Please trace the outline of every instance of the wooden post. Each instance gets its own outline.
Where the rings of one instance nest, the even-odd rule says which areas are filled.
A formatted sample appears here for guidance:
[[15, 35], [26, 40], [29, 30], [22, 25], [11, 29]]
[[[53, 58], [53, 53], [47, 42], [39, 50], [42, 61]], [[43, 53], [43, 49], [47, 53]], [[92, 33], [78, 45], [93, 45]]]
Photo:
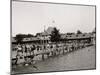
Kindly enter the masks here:
[[52, 55], [53, 57], [53, 51], [51, 51]]
[[64, 45], [63, 47], [63, 55], [64, 53]]
[[42, 60], [44, 60], [44, 54], [42, 54]]
[[56, 51], [54, 51], [54, 56], [56, 56]]
[[47, 53], [47, 58], [49, 58], [49, 54], [51, 53]]

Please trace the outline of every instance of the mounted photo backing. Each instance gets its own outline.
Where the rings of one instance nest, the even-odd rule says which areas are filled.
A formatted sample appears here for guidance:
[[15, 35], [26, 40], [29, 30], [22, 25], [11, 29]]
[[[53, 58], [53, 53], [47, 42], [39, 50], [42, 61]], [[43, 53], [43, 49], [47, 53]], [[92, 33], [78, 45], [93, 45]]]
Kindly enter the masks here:
[[52, 72], [66, 71], [83, 70], [87, 70], [96, 69], [96, 6], [94, 5], [85, 5], [77, 4], [57, 3], [42, 2], [30, 1], [22, 1], [12, 0], [11, 3], [11, 74], [29, 74], [33, 73]]

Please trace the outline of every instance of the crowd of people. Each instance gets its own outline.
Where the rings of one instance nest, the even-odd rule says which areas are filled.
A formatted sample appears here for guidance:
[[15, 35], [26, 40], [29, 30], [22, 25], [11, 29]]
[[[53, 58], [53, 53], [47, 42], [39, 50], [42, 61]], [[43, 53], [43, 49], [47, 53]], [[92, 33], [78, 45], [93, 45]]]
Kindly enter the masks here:
[[73, 42], [71, 43], [56, 43], [42, 44], [35, 44], [33, 43], [29, 44], [31, 43], [23, 44], [18, 44], [13, 46], [12, 52], [15, 52], [14, 56], [16, 57], [12, 56], [12, 65], [20, 65], [18, 64], [26, 65], [35, 64], [36, 59], [35, 61], [34, 58], [38, 56], [39, 55], [41, 55], [37, 52], [42, 52], [43, 55], [43, 52], [41, 51], [44, 51], [44, 55], [45, 54], [49, 56], [53, 56], [62, 54], [70, 52], [83, 48], [87, 47], [87, 46], [91, 44], [89, 43], [81, 43]]

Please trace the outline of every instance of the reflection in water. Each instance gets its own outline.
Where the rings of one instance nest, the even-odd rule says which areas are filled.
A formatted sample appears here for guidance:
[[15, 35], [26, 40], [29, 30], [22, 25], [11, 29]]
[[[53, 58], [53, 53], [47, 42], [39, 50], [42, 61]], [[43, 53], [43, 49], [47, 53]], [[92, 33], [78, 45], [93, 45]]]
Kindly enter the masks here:
[[92, 47], [89, 47], [79, 50], [63, 55], [61, 55], [54, 57], [52, 57], [43, 61], [40, 61], [34, 65], [25, 66], [23, 67], [17, 68], [14, 70], [16, 74], [17, 73], [23, 73], [28, 72], [26, 73], [33, 72], [39, 72], [54, 71], [67, 70], [71, 70], [86, 69], [91, 69], [95, 68], [95, 46], [90, 46]]

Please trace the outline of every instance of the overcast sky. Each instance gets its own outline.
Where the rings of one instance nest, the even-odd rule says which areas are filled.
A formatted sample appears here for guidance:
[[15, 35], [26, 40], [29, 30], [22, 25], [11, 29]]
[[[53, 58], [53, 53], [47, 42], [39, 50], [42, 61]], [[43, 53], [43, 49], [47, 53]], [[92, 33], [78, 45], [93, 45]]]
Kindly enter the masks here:
[[31, 33], [29, 34], [34, 34], [34, 35], [39, 32], [43, 32], [44, 28], [44, 25], [46, 30], [49, 26], [56, 27], [61, 30], [59, 31], [62, 33], [72, 32], [76, 32], [77, 30], [81, 30], [83, 32], [89, 32], [93, 31], [93, 30], [95, 27], [95, 7], [93, 6], [87, 6], [71, 5], [55, 4], [41, 3], [27, 2], [23, 2], [13, 1], [12, 4], [12, 36], [14, 36], [19, 33], [26, 34]]

